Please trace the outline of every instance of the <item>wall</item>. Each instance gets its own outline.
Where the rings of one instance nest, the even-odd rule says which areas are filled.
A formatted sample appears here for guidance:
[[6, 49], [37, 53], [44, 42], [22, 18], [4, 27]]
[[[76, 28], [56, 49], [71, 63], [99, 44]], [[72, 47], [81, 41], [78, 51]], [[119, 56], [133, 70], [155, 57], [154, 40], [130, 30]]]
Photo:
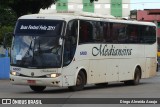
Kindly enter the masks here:
[[95, 2], [95, 12], [94, 10], [95, 13], [106, 14], [110, 15], [111, 13], [110, 8], [111, 8], [110, 4], [110, 0], [100, 0], [97, 2]]
[[[9, 72], [10, 72], [10, 58], [8, 57], [8, 51], [2, 52], [0, 53], [0, 79], [9, 79]], [[2, 49], [1, 50], [2, 51]], [[3, 51], [4, 51], [4, 50]]]
[[122, 0], [122, 17], [129, 17], [130, 13], [130, 0]]
[[0, 59], [0, 79], [9, 79], [9, 78], [10, 64], [10, 62], [9, 64], [10, 61], [9, 57], [3, 57], [1, 58]]
[[52, 11], [51, 9], [47, 10], [50, 11], [55, 12], [56, 10], [59, 11], [82, 11], [95, 13], [107, 15], [107, 14], [109, 15], [113, 15], [117, 17], [128, 17], [130, 14], [130, 0], [100, 0], [97, 2], [96, 0], [94, 3], [90, 3], [90, 0], [60, 0], [60, 1], [55, 4], [57, 5], [52, 5]]

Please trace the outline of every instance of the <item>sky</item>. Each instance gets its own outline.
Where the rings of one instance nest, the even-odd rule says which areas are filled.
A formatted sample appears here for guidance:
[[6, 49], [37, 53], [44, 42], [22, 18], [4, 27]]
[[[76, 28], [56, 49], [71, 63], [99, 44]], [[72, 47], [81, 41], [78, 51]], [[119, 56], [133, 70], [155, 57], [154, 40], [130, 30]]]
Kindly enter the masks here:
[[160, 0], [130, 0], [131, 4], [130, 7], [131, 5], [131, 10], [138, 9], [136, 10], [150, 9], [160, 9]]

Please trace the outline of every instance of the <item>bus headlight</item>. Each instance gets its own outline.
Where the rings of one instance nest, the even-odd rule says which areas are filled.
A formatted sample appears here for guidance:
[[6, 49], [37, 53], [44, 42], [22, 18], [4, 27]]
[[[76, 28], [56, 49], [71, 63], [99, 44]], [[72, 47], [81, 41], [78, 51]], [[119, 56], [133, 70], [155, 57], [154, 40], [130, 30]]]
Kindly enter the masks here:
[[19, 76], [21, 74], [15, 71], [11, 71], [10, 74], [15, 76]]
[[55, 78], [61, 75], [60, 73], [52, 73], [54, 74], [51, 74], [45, 75], [49, 78]]

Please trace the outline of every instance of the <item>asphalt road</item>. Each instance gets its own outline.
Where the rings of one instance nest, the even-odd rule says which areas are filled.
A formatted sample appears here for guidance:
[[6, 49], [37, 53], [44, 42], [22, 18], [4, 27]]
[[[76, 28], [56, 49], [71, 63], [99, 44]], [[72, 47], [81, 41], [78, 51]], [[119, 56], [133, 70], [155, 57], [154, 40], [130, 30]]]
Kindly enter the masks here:
[[[66, 88], [60, 88], [48, 87], [44, 92], [40, 93], [36, 93], [31, 90], [28, 86], [21, 86], [11, 85], [9, 81], [10, 80], [0, 80], [0, 98], [123, 98], [159, 98], [160, 100], [160, 72], [157, 72], [157, 76], [147, 79], [142, 79], [140, 85], [134, 86], [126, 86], [122, 83], [111, 83], [106, 87], [100, 87], [93, 85], [87, 85], [83, 91], [73, 92], [70, 91]], [[49, 106], [52, 107], [98, 107], [96, 106], [101, 107], [159, 107], [160, 105], [160, 104], [154, 104], [156, 105], [150, 104], [135, 104], [137, 105], [131, 104], [127, 105], [121, 104], [97, 104], [99, 105], [93, 104], [56, 104], [52, 105], [48, 104], [46, 105], [34, 105], [34, 106], [39, 107]], [[18, 107], [28, 107], [28, 106], [32, 107], [33, 105], [18, 105]], [[17, 107], [17, 105], [0, 105], [0, 107], [4, 106]]]

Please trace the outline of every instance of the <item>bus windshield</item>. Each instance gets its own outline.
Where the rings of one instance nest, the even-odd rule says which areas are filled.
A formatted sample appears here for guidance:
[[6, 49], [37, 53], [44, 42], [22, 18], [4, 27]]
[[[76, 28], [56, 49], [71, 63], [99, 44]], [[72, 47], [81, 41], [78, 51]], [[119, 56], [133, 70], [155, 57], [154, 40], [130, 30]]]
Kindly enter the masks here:
[[17, 25], [15, 31], [15, 35], [12, 46], [11, 59], [11, 65], [20, 67], [29, 68], [49, 68], [60, 67], [61, 65], [62, 47], [63, 46], [59, 45], [59, 39], [62, 33], [62, 28], [64, 21], [48, 20], [19, 20], [17, 23]]

